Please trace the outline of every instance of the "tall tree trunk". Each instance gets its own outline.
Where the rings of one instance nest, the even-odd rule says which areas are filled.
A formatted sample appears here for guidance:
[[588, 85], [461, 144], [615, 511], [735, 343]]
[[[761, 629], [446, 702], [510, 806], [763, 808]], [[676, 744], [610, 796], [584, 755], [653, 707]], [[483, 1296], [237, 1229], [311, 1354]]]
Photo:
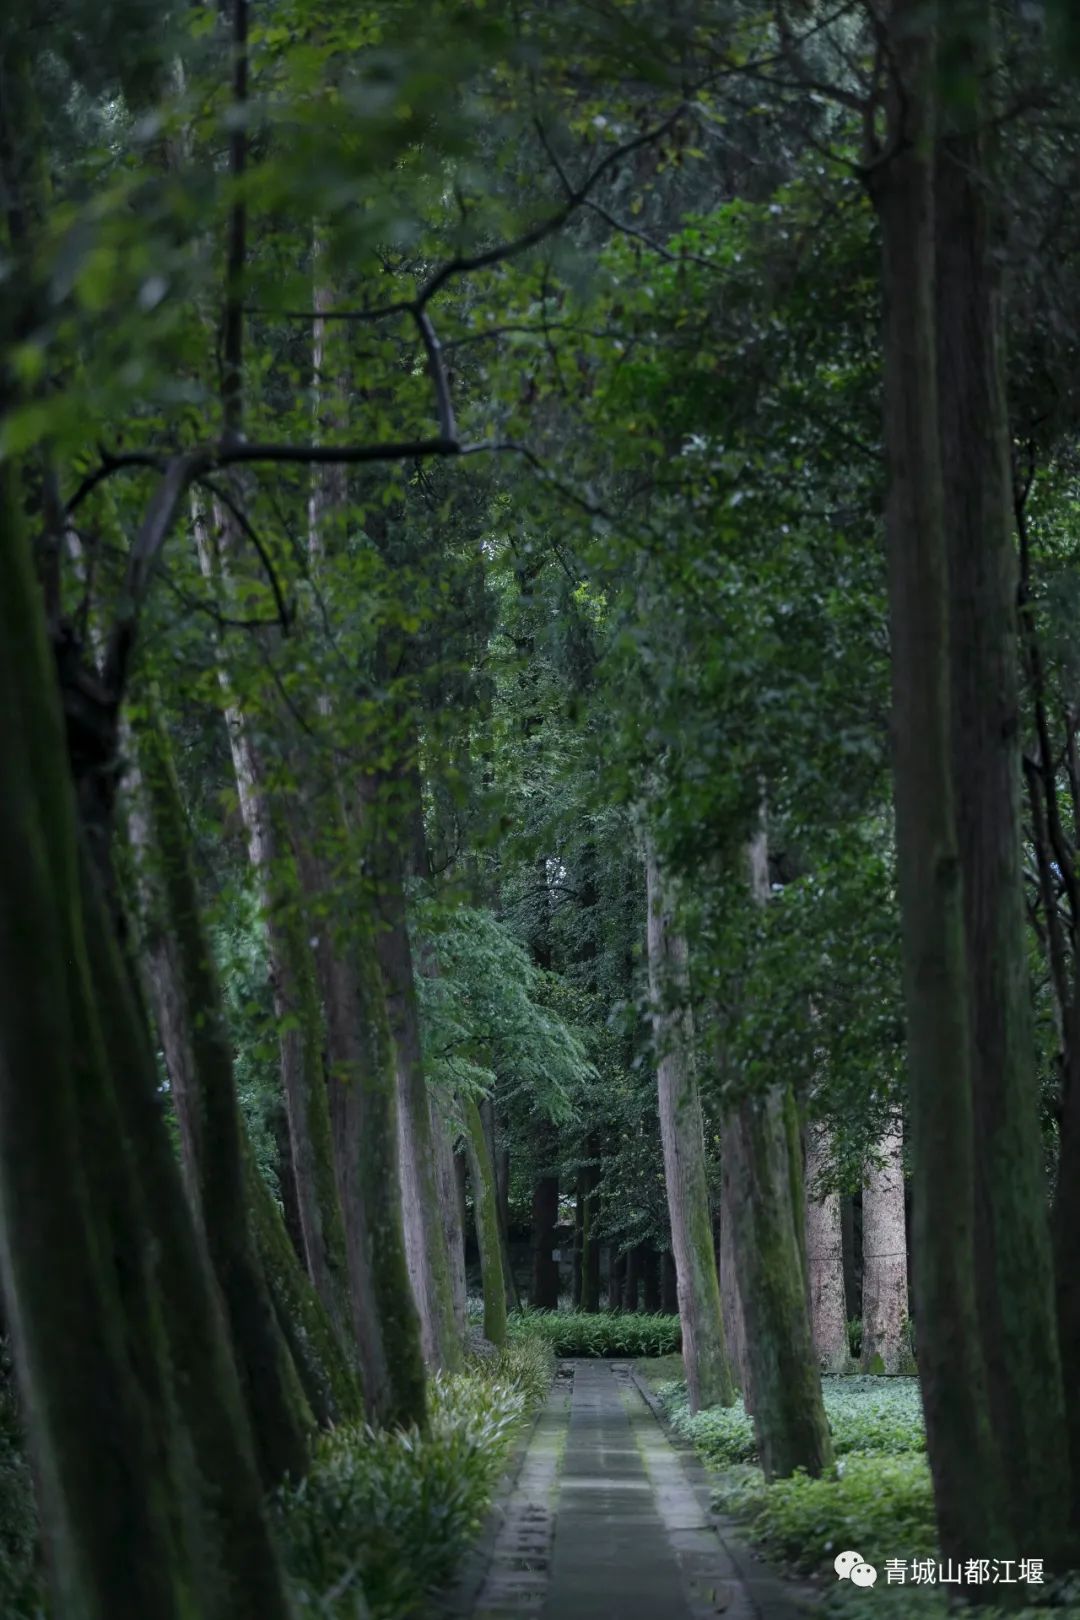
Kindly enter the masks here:
[[726, 1146], [721, 1147], [721, 1238], [719, 1272], [724, 1329], [734, 1381], [742, 1393], [745, 1410], [749, 1413], [753, 1411], [751, 1380], [747, 1349], [745, 1323], [739, 1286], [736, 1252], [735, 1217], [731, 1193], [730, 1153]]
[[431, 1366], [452, 1368], [459, 1365], [462, 1347], [456, 1331], [450, 1261], [440, 1212], [430, 1104], [424, 1065], [413, 958], [404, 891], [405, 858], [403, 844], [414, 810], [417, 790], [412, 770], [403, 766], [381, 777], [368, 779], [364, 788], [364, 814], [376, 891], [377, 922], [376, 943], [395, 1049], [398, 1086], [399, 1169], [409, 1270], [420, 1318], [425, 1358]]
[[862, 1312], [861, 1281], [861, 1198], [858, 1213], [858, 1232], [856, 1232], [856, 1202], [853, 1196], [843, 1195], [840, 1203], [843, 1252], [846, 1313], [848, 1320], [861, 1318]]
[[661, 1257], [661, 1306], [663, 1314], [672, 1315], [678, 1314], [678, 1284], [677, 1269], [674, 1254], [670, 1248], [664, 1248]]
[[[248, 836], [249, 855], [262, 902], [275, 1015], [280, 1029], [281, 1068], [305, 1258], [309, 1275], [339, 1334], [345, 1334], [349, 1318], [347, 1253], [332, 1156], [330, 1124], [323, 1068], [323, 1040], [310, 947], [294, 915], [295, 884], [292, 855], [282, 838], [281, 819], [275, 809], [250, 724], [232, 698], [229, 673], [222, 663], [218, 671], [226, 702], [225, 716], [241, 811]], [[234, 546], [229, 514], [217, 506], [214, 517], [219, 539], [212, 535], [204, 511], [193, 502], [193, 524], [202, 572], [207, 579], [229, 585], [228, 560]]]
[[600, 1150], [596, 1138], [591, 1136], [585, 1147], [592, 1161], [579, 1170], [579, 1198], [581, 1215], [580, 1262], [580, 1310], [591, 1314], [598, 1312], [600, 1307], [601, 1242], [595, 1230], [598, 1212], [600, 1171], [596, 1159]]
[[660, 1255], [651, 1241], [644, 1245], [642, 1281], [643, 1307], [646, 1313], [656, 1313], [660, 1311], [662, 1302], [660, 1280]]
[[1056, 1272], [1056, 1297], [1059, 1343], [1065, 1385], [1068, 1434], [1073, 1480], [1071, 1495], [1071, 1528], [1074, 1555], [1080, 1540], [1080, 1345], [1080, 1278], [1076, 1261], [1077, 1246], [1080, 1239], [1080, 984], [1074, 989], [1072, 1022], [1060, 1120], [1060, 1145], [1057, 1186], [1053, 1210]]
[[946, 559], [935, 353], [934, 295], [933, 94], [937, 60], [932, 8], [920, 0], [894, 0], [889, 14], [888, 153], [869, 169], [870, 190], [882, 225], [885, 395], [884, 435], [887, 467], [886, 532], [889, 572], [895, 801], [902, 954], [907, 1027], [914, 1197], [916, 1318], [923, 1403], [942, 1555], [965, 1559], [1004, 1547], [997, 1458], [988, 1421], [974, 1282], [974, 1156], [963, 901], [953, 797]]
[[494, 1105], [489, 1097], [479, 1105], [488, 1141], [489, 1152], [496, 1176], [497, 1209], [499, 1224], [500, 1256], [507, 1297], [508, 1310], [519, 1309], [520, 1300], [512, 1266], [509, 1237], [509, 1151], [499, 1147], [497, 1126]]
[[455, 1324], [459, 1340], [463, 1344], [467, 1325], [466, 1316], [467, 1309], [464, 1234], [464, 1220], [459, 1188], [454, 1147], [454, 1129], [442, 1104], [434, 1094], [431, 1099], [432, 1129], [436, 1155], [436, 1169], [440, 1211], [448, 1254]]
[[702, 1115], [695, 1073], [687, 946], [677, 927], [670, 897], [664, 890], [654, 849], [647, 843], [645, 856], [648, 916], [648, 966], [668, 1209], [677, 1273], [683, 1352], [691, 1411], [716, 1404], [732, 1405], [735, 1395], [725, 1344], [719, 1286], [710, 1217]]
[[559, 1209], [559, 1177], [549, 1174], [537, 1177], [534, 1187], [532, 1205], [532, 1281], [530, 1293], [530, 1303], [533, 1308], [554, 1310], [558, 1307], [559, 1285], [559, 1262], [553, 1257]]
[[843, 1251], [839, 1193], [820, 1191], [819, 1181], [828, 1168], [827, 1136], [822, 1126], [812, 1123], [807, 1132], [806, 1181], [806, 1244], [812, 1327], [815, 1348], [821, 1370], [831, 1373], [841, 1373], [846, 1369], [849, 1359], [843, 1264]]
[[[161, 945], [167, 959], [159, 964], [157, 1001], [180, 1019], [182, 1027], [168, 1036], [186, 1042], [186, 1059], [174, 1076], [185, 1081], [174, 1092], [183, 1126], [182, 1139], [205, 1241], [224, 1302], [264, 1482], [269, 1490], [289, 1475], [299, 1479], [307, 1467], [306, 1429], [310, 1420], [294, 1366], [276, 1318], [249, 1220], [245, 1163], [247, 1149], [235, 1091], [231, 1052], [210, 944], [204, 930], [180, 797], [168, 744], [159, 718], [153, 714], [136, 732], [140, 776], [132, 820], [133, 841], [141, 847], [144, 887], [151, 917], [161, 904]], [[144, 814], [150, 823], [144, 833], [137, 827]]]
[[798, 1228], [803, 1218], [799, 1133], [793, 1098], [779, 1088], [771, 1088], [764, 1097], [745, 1099], [731, 1110], [725, 1122], [726, 1163], [730, 1170], [739, 1288], [745, 1326], [748, 1379], [762, 1465], [767, 1478], [785, 1476], [802, 1467], [814, 1478], [832, 1463], [832, 1452], [810, 1322], [804, 1263]]
[[[393, 1047], [371, 931], [362, 926], [362, 896], [349, 923], [350, 941], [331, 918], [324, 918], [317, 934], [316, 957], [327, 1017], [329, 1114], [339, 1201], [344, 1219], [353, 1325], [360, 1351], [366, 1404], [371, 1417], [387, 1425], [424, 1424], [426, 1413], [425, 1379], [417, 1314], [411, 1293], [397, 1172], [396, 1084]], [[315, 896], [327, 888], [312, 872], [304, 887]]]
[[633, 1246], [628, 1253], [625, 1290], [624, 1307], [628, 1312], [636, 1313], [639, 1308], [639, 1300], [643, 1273], [644, 1245], [640, 1243]]
[[628, 1259], [626, 1252], [619, 1252], [616, 1243], [609, 1246], [608, 1296], [608, 1307], [610, 1311], [621, 1312], [625, 1305], [625, 1293]]
[[82, 1620], [137, 1614], [149, 1620], [172, 1620], [198, 1610], [211, 1620], [260, 1615], [286, 1618], [287, 1605], [266, 1522], [236, 1376], [159, 1107], [152, 1053], [97, 887], [80, 856], [60, 706], [10, 462], [0, 473], [0, 678], [8, 699], [0, 708], [0, 1078], [0, 1265], [35, 1458], [40, 1507], [56, 1612]]
[[[831, 1464], [832, 1452], [810, 1319], [801, 1136], [792, 1088], [774, 1084], [761, 1096], [745, 1096], [730, 1109], [724, 1121], [724, 1167], [730, 1177], [729, 1196], [755, 1426], [763, 1468], [768, 1478], [787, 1475], [800, 1467], [815, 1477]], [[770, 893], [765, 821], [749, 847], [751, 893], [764, 906]]]
[[572, 1305], [575, 1310], [581, 1309], [582, 1300], [584, 1212], [586, 1188], [583, 1168], [579, 1168], [576, 1176], [571, 1295]]
[[863, 1301], [861, 1362], [865, 1372], [894, 1374], [903, 1371], [909, 1353], [905, 1335], [908, 1297], [905, 1205], [901, 1126], [897, 1121], [877, 1146], [883, 1165], [871, 1164], [863, 1189], [862, 1208]]
[[990, 1422], [1010, 1471], [1006, 1505], [1013, 1547], [1062, 1545], [1069, 1486], [1065, 1401], [1056, 1324], [1053, 1259], [1046, 1206], [1021, 863], [1021, 779], [1016, 610], [1017, 576], [997, 248], [991, 214], [985, 78], [992, 61], [992, 0], [960, 0], [943, 16], [953, 56], [971, 76], [973, 97], [947, 103], [935, 175], [938, 390], [950, 594], [953, 772], [966, 930], [975, 1160], [975, 1283]]
[[481, 1114], [474, 1097], [463, 1098], [470, 1177], [472, 1183], [477, 1236], [481, 1262], [484, 1308], [484, 1337], [501, 1348], [506, 1342], [507, 1328], [506, 1298], [500, 1250], [495, 1171]]

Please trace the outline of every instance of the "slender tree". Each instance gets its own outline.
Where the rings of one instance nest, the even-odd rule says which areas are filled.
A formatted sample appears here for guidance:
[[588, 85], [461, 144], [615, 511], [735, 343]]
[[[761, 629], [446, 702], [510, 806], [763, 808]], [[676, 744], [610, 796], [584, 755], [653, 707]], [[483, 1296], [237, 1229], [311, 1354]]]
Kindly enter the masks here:
[[908, 1311], [908, 1279], [902, 1131], [898, 1120], [878, 1144], [877, 1156], [869, 1167], [862, 1195], [862, 1366], [866, 1372], [894, 1374], [903, 1371], [911, 1356], [905, 1330]]
[[663, 883], [654, 846], [648, 841], [645, 858], [648, 913], [648, 962], [668, 1209], [677, 1275], [684, 1362], [692, 1411], [715, 1404], [732, 1405], [735, 1395], [727, 1353], [708, 1198], [702, 1116], [695, 1069], [687, 946], [677, 924], [670, 892]]

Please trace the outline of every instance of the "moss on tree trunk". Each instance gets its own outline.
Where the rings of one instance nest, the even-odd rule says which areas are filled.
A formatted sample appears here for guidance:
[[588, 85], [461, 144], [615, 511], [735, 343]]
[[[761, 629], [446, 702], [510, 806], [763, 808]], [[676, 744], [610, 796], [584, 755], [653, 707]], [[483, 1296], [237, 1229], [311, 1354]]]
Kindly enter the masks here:
[[709, 1203], [702, 1114], [695, 1070], [687, 946], [677, 927], [670, 895], [665, 890], [654, 849], [646, 847], [649, 981], [657, 1065], [660, 1121], [668, 1208], [677, 1273], [683, 1352], [691, 1409], [734, 1402], [735, 1392], [727, 1353]]
[[884, 304], [884, 425], [895, 808], [912, 1147], [916, 1327], [921, 1385], [941, 1549], [946, 1557], [1000, 1556], [1006, 1542], [1001, 1510], [1000, 1463], [989, 1425], [974, 1282], [974, 1154], [964, 913], [953, 791], [947, 573], [935, 351], [933, 154], [937, 57], [933, 11], [920, 0], [894, 0], [888, 18], [890, 62], [885, 159], [868, 169], [870, 189], [881, 224]]
[[95, 881], [80, 858], [62, 720], [28, 550], [21, 534], [10, 465], [0, 471], [0, 676], [8, 696], [0, 715], [4, 765], [0, 798], [0, 1256], [33, 1442], [56, 1612], [81, 1620], [130, 1615], [159, 1620], [199, 1613], [213, 1620], [258, 1615], [284, 1620], [288, 1609], [269, 1534], [232, 1361], [161, 1114], [152, 1048]]
[[1052, 1248], [1047, 1216], [1022, 870], [1021, 773], [1014, 513], [1002, 334], [999, 253], [994, 221], [989, 96], [995, 22], [991, 0], [955, 0], [941, 20], [951, 57], [971, 76], [972, 98], [944, 100], [935, 178], [937, 376], [950, 593], [953, 776], [963, 892], [969, 990], [970, 1056], [975, 1142], [975, 1286], [990, 1422], [1009, 1472], [1002, 1500], [1017, 1557], [1029, 1545], [1062, 1548], [1070, 1489], [1064, 1390], [1056, 1326]]
[[198, 1203], [207, 1249], [221, 1290], [264, 1482], [270, 1489], [287, 1476], [298, 1478], [306, 1471], [311, 1414], [271, 1302], [249, 1216], [246, 1147], [234, 1083], [231, 1049], [210, 945], [203, 926], [181, 802], [168, 742], [159, 719], [149, 706], [136, 731], [143, 789], [152, 827], [156, 873], [164, 904], [163, 926], [173, 937], [186, 1052], [174, 1071], [174, 1083], [187, 1091], [184, 1106], [191, 1122], [184, 1140], [194, 1159], [189, 1179], [198, 1189]]

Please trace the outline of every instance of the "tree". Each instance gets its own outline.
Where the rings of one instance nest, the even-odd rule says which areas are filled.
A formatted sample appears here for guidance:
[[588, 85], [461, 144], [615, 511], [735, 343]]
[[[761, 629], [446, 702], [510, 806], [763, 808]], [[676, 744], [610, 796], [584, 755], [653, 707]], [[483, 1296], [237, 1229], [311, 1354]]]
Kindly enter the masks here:
[[886, 526], [892, 659], [896, 831], [911, 1112], [916, 1310], [921, 1384], [942, 1551], [966, 1557], [1000, 1533], [999, 1465], [988, 1424], [974, 1285], [974, 1152], [962, 883], [952, 780], [947, 565], [935, 354], [933, 152], [937, 61], [933, 10], [918, 0], [894, 0], [888, 19], [891, 75], [887, 93], [888, 131], [882, 151], [867, 153], [868, 179], [882, 229], [885, 381], [884, 434], [887, 462]]
[[650, 989], [660, 1103], [660, 1121], [686, 1373], [691, 1409], [733, 1403], [735, 1395], [727, 1354], [706, 1181], [702, 1118], [694, 1067], [693, 1024], [689, 1004], [688, 952], [685, 939], [679, 932], [670, 891], [664, 887], [654, 846], [647, 841], [645, 860], [648, 910], [648, 950]]

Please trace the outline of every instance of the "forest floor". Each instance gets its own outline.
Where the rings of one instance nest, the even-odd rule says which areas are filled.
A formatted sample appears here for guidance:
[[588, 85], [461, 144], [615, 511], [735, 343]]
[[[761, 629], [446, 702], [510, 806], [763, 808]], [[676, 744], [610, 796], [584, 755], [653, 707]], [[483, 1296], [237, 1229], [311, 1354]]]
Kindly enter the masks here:
[[532, 1434], [519, 1474], [503, 1505], [473, 1620], [506, 1620], [522, 1616], [543, 1620], [698, 1620], [721, 1615], [727, 1620], [793, 1620], [806, 1612], [797, 1593], [771, 1577], [717, 1527], [710, 1510], [708, 1482], [692, 1457], [672, 1446], [642, 1394], [627, 1362], [584, 1360], [562, 1364], [573, 1376], [558, 1379]]

